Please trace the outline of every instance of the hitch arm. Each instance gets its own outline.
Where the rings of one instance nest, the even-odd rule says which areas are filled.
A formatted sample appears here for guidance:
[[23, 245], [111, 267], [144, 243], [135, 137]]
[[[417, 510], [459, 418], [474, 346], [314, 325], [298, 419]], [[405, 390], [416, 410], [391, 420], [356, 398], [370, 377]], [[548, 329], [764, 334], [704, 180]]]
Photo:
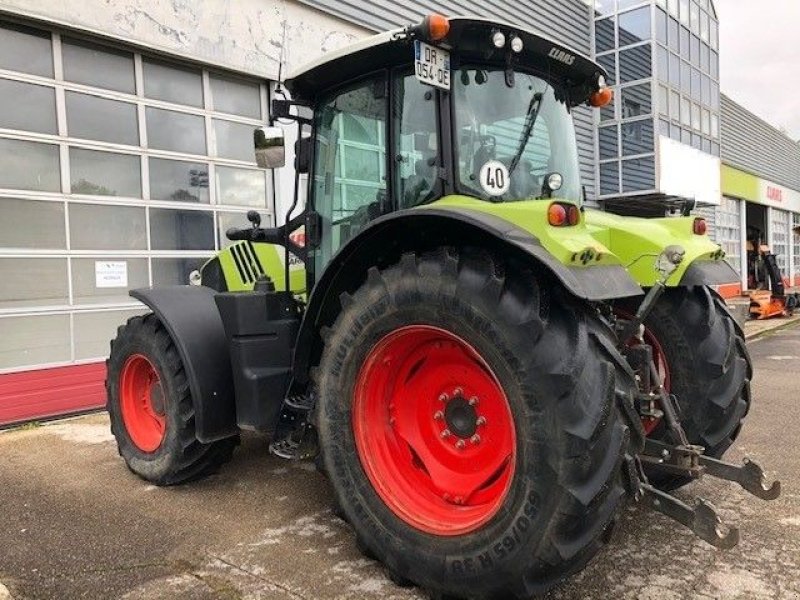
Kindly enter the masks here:
[[739, 530], [734, 527], [728, 527], [726, 532], [721, 528], [722, 522], [713, 504], [703, 499], [697, 499], [694, 509], [680, 500], [658, 489], [647, 483], [641, 483], [641, 489], [643, 493], [642, 500], [646, 505], [663, 514], [679, 522], [691, 530], [700, 538], [717, 548], [728, 549], [735, 547], [739, 540]]
[[766, 485], [763, 469], [757, 463], [745, 458], [742, 465], [735, 465], [721, 461], [702, 454], [699, 458], [699, 464], [704, 467], [704, 472], [711, 476], [735, 482], [747, 491], [757, 497], [764, 500], [773, 500], [779, 497], [781, 490], [781, 482], [776, 480], [770, 486]]
[[662, 469], [669, 473], [696, 478], [706, 475], [737, 483], [746, 491], [763, 500], [773, 500], [779, 497], [781, 490], [781, 481], [775, 481], [770, 485], [766, 484], [764, 472], [760, 465], [746, 457], [740, 466], [702, 454], [703, 450], [700, 446], [672, 446], [654, 439], [646, 439], [644, 451], [640, 456], [640, 460], [657, 468]]

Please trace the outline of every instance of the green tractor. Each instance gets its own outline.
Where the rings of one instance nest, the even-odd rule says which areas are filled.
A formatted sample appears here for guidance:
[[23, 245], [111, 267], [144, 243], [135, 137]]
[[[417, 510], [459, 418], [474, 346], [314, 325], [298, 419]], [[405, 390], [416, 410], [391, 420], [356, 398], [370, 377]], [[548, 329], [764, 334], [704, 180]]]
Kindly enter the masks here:
[[120, 327], [108, 361], [108, 408], [120, 453], [132, 471], [156, 485], [180, 484], [209, 474], [230, 458], [242, 429], [268, 434], [272, 453], [288, 459], [315, 459], [334, 489], [338, 513], [352, 525], [360, 548], [384, 563], [395, 581], [418, 585], [438, 598], [526, 598], [549, 589], [584, 567], [608, 539], [621, 508], [631, 499], [672, 517], [718, 548], [738, 542], [738, 530], [723, 525], [709, 501], [686, 504], [668, 492], [705, 474], [730, 480], [764, 500], [778, 497], [779, 483], [765, 485], [762, 470], [752, 461], [737, 466], [719, 460], [738, 434], [750, 405], [751, 366], [742, 331], [710, 286], [736, 279], [720, 248], [705, 235], [705, 221], [689, 216], [649, 219], [622, 217], [584, 207], [571, 110], [580, 105], [602, 106], [612, 100], [602, 67], [574, 51], [522, 28], [485, 19], [430, 16], [417, 25], [380, 34], [322, 58], [285, 81], [292, 98], [273, 101], [273, 125], [255, 131], [256, 162], [273, 169], [285, 160], [281, 124], [296, 126], [294, 202], [280, 228], [262, 228], [258, 213], [247, 214], [251, 225], [226, 232], [233, 244], [208, 261], [188, 285], [135, 290], [130, 293], [153, 311]]

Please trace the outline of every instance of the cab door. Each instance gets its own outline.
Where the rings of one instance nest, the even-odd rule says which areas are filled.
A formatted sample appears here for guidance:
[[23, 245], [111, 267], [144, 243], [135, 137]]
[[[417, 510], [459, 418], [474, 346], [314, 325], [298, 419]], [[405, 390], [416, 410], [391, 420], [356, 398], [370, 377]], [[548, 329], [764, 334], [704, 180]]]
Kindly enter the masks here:
[[388, 113], [387, 74], [383, 71], [333, 93], [317, 107], [315, 119], [316, 143], [312, 176], [312, 191], [314, 211], [318, 214], [320, 232], [318, 245], [314, 250], [314, 271], [320, 274], [336, 251], [370, 222], [389, 211], [387, 148], [387, 117]]

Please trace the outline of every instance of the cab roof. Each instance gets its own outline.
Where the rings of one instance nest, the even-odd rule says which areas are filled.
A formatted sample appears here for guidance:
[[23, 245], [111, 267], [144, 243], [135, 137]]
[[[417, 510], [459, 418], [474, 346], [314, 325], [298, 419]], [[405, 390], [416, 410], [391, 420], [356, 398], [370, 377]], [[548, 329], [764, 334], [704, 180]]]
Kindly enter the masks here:
[[[475, 62], [505, 65], [509, 52], [514, 68], [523, 66], [563, 82], [570, 91], [571, 105], [582, 104], [592, 92], [598, 90], [598, 76], [608, 77], [606, 71], [599, 65], [567, 46], [527, 29], [480, 17], [453, 17], [449, 19], [450, 27], [447, 36], [440, 41], [430, 42], [421, 37], [422, 41], [449, 50], [454, 68], [458, 68], [459, 63]], [[380, 33], [324, 55], [318, 59], [302, 66], [291, 73], [285, 84], [295, 99], [311, 102], [322, 92], [374, 71], [413, 63], [413, 28], [406, 27]], [[523, 52], [513, 54], [507, 45], [514, 34], [523, 40]], [[507, 41], [505, 47], [498, 49], [491, 43], [494, 31], [504, 32]]]

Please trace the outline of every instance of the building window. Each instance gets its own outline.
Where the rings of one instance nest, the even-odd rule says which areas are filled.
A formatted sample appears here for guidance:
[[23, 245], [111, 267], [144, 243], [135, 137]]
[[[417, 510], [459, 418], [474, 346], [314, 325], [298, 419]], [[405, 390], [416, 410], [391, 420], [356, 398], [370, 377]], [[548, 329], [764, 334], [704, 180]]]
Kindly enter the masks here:
[[596, 58], [597, 62], [606, 70], [608, 75], [607, 80], [607, 85], [615, 85], [617, 81], [616, 72], [616, 56], [613, 52], [609, 54], [601, 55]]
[[77, 148], [69, 149], [71, 192], [75, 194], [110, 196], [119, 196], [135, 198], [141, 198], [141, 162], [139, 156], [131, 154], [123, 154]]
[[624, 83], [648, 78], [652, 76], [651, 49], [650, 43], [619, 51], [619, 60], [620, 82]]
[[67, 91], [66, 96], [67, 126], [69, 135], [73, 137], [134, 146], [139, 146], [139, 134], [136, 104], [109, 99], [93, 95]]
[[176, 66], [153, 60], [143, 59], [144, 95], [148, 98], [197, 107], [203, 107], [203, 93], [202, 72], [198, 69], [192, 69]]
[[643, 154], [654, 151], [653, 128], [653, 119], [644, 119], [621, 124], [622, 154], [624, 156]]
[[598, 128], [599, 152], [599, 159], [616, 158], [618, 155], [618, 128], [616, 124], [611, 126], [603, 127]]
[[665, 45], [668, 43], [668, 34], [667, 14], [663, 10], [656, 8], [656, 37], [657, 41]]
[[619, 160], [607, 163], [600, 163], [599, 170], [600, 194], [603, 195], [614, 195], [620, 193], [619, 174]]
[[615, 38], [615, 20], [613, 16], [595, 21], [595, 52], [599, 54], [602, 52], [612, 50], [616, 47]]
[[[0, 23], [0, 69], [14, 74], [0, 77], [0, 175], [0, 278], [6, 285], [0, 287], [0, 371], [104, 358], [117, 326], [130, 316], [143, 313], [143, 307], [128, 296], [128, 289], [162, 282], [181, 283], [219, 247], [228, 244], [223, 231], [232, 225], [244, 226], [248, 208], [259, 208], [266, 226], [274, 225], [271, 173], [256, 166], [252, 152], [252, 129], [263, 124], [268, 104], [266, 82], [180, 62], [61, 33]], [[126, 275], [120, 287], [98, 286], [97, 270], [111, 262]], [[57, 112], [57, 98], [65, 99]]]
[[[150, 198], [153, 200], [191, 202], [206, 204], [210, 203], [209, 192], [209, 168], [207, 163], [199, 163], [150, 157], [149, 165]], [[265, 200], [262, 196], [262, 207]], [[218, 171], [224, 167], [218, 167]]]
[[55, 88], [7, 79], [0, 79], [0, 124], [0, 128], [28, 131], [49, 134], [57, 134]]
[[62, 38], [62, 48], [64, 79], [68, 81], [131, 94], [135, 93], [134, 62], [132, 53], [115, 51], [106, 47], [89, 44], [81, 41]]
[[205, 121], [202, 116], [147, 106], [146, 113], [148, 144], [150, 148], [173, 151], [187, 154], [204, 155], [207, 151]]
[[59, 146], [52, 144], [5, 138], [0, 138], [0, 189], [24, 190], [54, 192], [61, 191]]
[[53, 77], [53, 65], [51, 35], [47, 32], [3, 22], [0, 26], [0, 68], [45, 77]]
[[794, 271], [793, 278], [794, 276], [794, 285], [800, 284], [800, 213], [792, 213], [792, 231], [791, 235]]
[[619, 29], [619, 46], [621, 47], [630, 45], [650, 39], [651, 35], [650, 16], [650, 6], [644, 6], [644, 7], [626, 12], [618, 15]]
[[734, 198], [723, 197], [720, 205], [716, 209], [714, 233], [714, 239], [722, 248], [726, 254], [726, 259], [737, 272], [741, 275], [741, 261], [742, 241], [741, 220], [742, 201]]
[[622, 88], [621, 92], [622, 100], [622, 118], [624, 119], [647, 115], [651, 113], [651, 87], [649, 83]]
[[622, 191], [627, 192], [646, 191], [654, 189], [655, 185], [655, 167], [654, 156], [622, 161]]
[[788, 273], [788, 261], [789, 241], [788, 237], [789, 221], [789, 212], [771, 207], [770, 211], [771, 215], [770, 225], [772, 236], [772, 241], [771, 245], [772, 249], [772, 253], [776, 256], [776, 261], [781, 272], [785, 277]]
[[[0, 221], [0, 238], [5, 248], [13, 249], [66, 250], [65, 210], [63, 202], [43, 201], [15, 198], [0, 198], [0, 213], [3, 217]], [[35, 223], [35, 227], [30, 226]]]

